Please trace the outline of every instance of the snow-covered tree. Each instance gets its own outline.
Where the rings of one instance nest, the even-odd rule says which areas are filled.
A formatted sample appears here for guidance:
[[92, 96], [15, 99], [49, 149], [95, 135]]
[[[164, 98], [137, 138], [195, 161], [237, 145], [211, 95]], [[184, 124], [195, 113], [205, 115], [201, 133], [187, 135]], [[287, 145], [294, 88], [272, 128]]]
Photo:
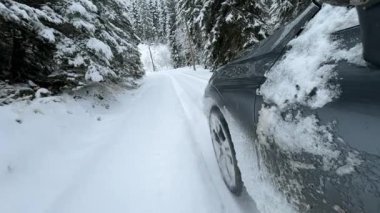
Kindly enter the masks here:
[[160, 25], [159, 8], [158, 2], [157, 0], [153, 2], [153, 0], [150, 0], [149, 7], [150, 5], [150, 13], [152, 17], [152, 25], [153, 37], [154, 41], [157, 41], [159, 36], [159, 27], [160, 29], [159, 23]]
[[0, 0], [0, 24], [2, 31], [0, 35], [1, 40], [7, 42], [0, 42], [1, 49], [0, 72], [0, 80], [6, 79], [13, 83], [32, 81], [40, 87], [45, 87], [53, 91], [60, 91], [65, 88], [75, 88], [87, 85], [93, 82], [119, 82], [127, 78], [137, 78], [143, 75], [137, 47], [138, 40], [133, 31], [132, 26], [127, 16], [127, 6], [119, 0], [73, 0], [51, 1], [47, 0], [37, 1], [22, 0], [18, 1], [8, 0]]
[[167, 20], [166, 3], [158, 0], [134, 0], [131, 2], [133, 21], [133, 25], [137, 35], [141, 38], [141, 42], [146, 43], [166, 43], [167, 37], [167, 28], [166, 30]]
[[183, 66], [183, 57], [181, 57], [180, 45], [178, 41], [177, 34], [178, 21], [177, 20], [177, 12], [176, 1], [174, 0], [167, 0], [166, 5], [167, 3], [167, 8], [168, 20], [167, 24], [168, 40], [170, 47], [171, 51], [171, 55], [173, 63], [173, 66], [176, 68]]
[[193, 39], [193, 43], [197, 49], [197, 53], [198, 58], [203, 59], [204, 64], [212, 68], [216, 68], [228, 62], [246, 48], [260, 41], [269, 35], [279, 26], [292, 18], [310, 2], [309, 0], [260, 0], [256, 1], [236, 0], [178, 0], [178, 7], [179, 17], [182, 23], [189, 26], [189, 33]]
[[258, 42], [266, 37], [265, 23], [264, 23], [262, 18], [266, 13], [266, 9], [260, 4], [255, 1], [235, 0], [224, 0], [220, 1], [206, 0], [196, 19], [200, 24], [203, 37], [204, 37], [206, 50], [205, 52], [206, 64], [214, 68], [215, 68], [226, 63], [236, 56], [237, 54], [248, 46]]
[[308, 5], [311, 1], [309, 0], [273, 0], [270, 5], [271, 5], [269, 11], [269, 15], [267, 18], [267, 25], [269, 25], [271, 29], [275, 29], [282, 25], [283, 23], [288, 21], [292, 18], [294, 17]]
[[162, 42], [166, 43], [167, 39], [167, 23], [168, 19], [166, 3], [161, 3], [160, 6], [159, 17], [160, 15], [159, 22], [159, 37], [161, 41]]
[[142, 31], [143, 35], [142, 36], [142, 40], [145, 41], [152, 42], [153, 38], [153, 23], [152, 16], [149, 10], [149, 5], [145, 0], [141, 1], [142, 0], [137, 0], [139, 9], [140, 11], [140, 19], [142, 27]]
[[204, 43], [201, 32], [200, 25], [198, 24], [196, 19], [198, 18], [203, 4], [202, 0], [179, 0], [177, 5], [179, 17], [179, 21], [182, 27], [185, 32], [187, 46], [186, 44], [183, 51], [187, 59], [185, 63], [188, 65], [193, 62], [188, 60], [191, 59], [192, 61], [194, 56], [194, 59], [197, 64], [203, 61], [203, 51], [204, 47], [203, 43]]
[[133, 1], [131, 4], [131, 14], [133, 27], [136, 35], [141, 39], [143, 36], [143, 27], [141, 21], [141, 16], [136, 1]]

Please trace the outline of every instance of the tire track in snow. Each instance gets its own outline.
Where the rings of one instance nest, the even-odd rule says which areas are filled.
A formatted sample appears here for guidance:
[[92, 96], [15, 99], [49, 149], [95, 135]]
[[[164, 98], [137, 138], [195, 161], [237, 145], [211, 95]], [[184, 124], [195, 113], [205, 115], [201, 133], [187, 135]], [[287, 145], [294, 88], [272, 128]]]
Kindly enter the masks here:
[[[102, 198], [109, 200], [104, 202], [113, 203], [111, 196], [115, 199], [125, 196], [125, 202], [129, 206], [124, 206], [127, 212], [156, 212], [164, 209], [169, 210], [164, 212], [192, 212], [188, 205], [193, 202], [201, 204], [196, 209], [208, 212], [237, 212], [235, 211], [226, 211], [225, 200], [219, 197], [218, 190], [213, 189], [214, 183], [207, 180], [207, 170], [201, 168], [203, 162], [197, 153], [193, 149], [193, 145], [189, 140], [181, 137], [193, 137], [193, 133], [187, 130], [194, 128], [182, 117], [187, 117], [182, 108], [184, 103], [177, 98], [177, 91], [173, 88], [172, 80], [165, 75], [158, 73], [146, 80], [146, 85], [141, 89], [145, 92], [136, 94], [136, 105], [132, 106], [134, 102], [128, 103], [131, 108], [130, 112], [126, 114], [121, 114], [121, 120], [117, 119], [113, 126], [122, 126], [129, 129], [128, 133], [136, 134], [137, 128], [143, 126], [148, 129], [156, 126], [164, 131], [163, 135], [154, 136], [149, 134], [142, 136], [144, 140], [132, 139], [128, 141], [132, 146], [124, 144], [119, 140], [111, 144], [98, 154], [93, 154], [95, 161], [89, 159], [84, 171], [73, 178], [74, 182], [57, 198], [55, 203], [49, 208], [50, 212], [105, 212], [100, 210], [102, 207], [109, 206], [109, 204], [102, 205], [104, 201], [98, 202], [95, 211], [87, 211], [93, 208], [88, 205], [91, 200]], [[147, 186], [140, 191], [136, 187], [128, 188], [130, 184], [123, 183], [114, 178], [114, 174], [120, 175], [120, 163], [128, 167], [139, 163], [142, 168], [136, 172], [141, 175], [137, 179], [127, 177], [126, 182], [136, 181]], [[173, 121], [175, 125], [180, 125], [173, 131], [180, 131], [171, 133], [172, 129], [167, 124], [166, 120]], [[109, 178], [95, 177], [101, 173], [104, 177], [104, 170], [113, 173]], [[135, 154], [131, 157], [121, 157], [121, 155], [128, 155], [126, 148], [131, 148]], [[98, 184], [104, 184], [108, 181], [116, 182], [117, 188], [112, 184], [106, 184], [106, 188], [99, 188]], [[158, 153], [164, 151], [164, 156], [151, 156], [157, 148]], [[151, 200], [149, 205], [141, 205], [140, 201]], [[199, 197], [207, 198], [207, 202], [197, 202]], [[110, 195], [107, 187], [116, 190]], [[184, 193], [184, 197], [177, 197], [172, 194], [179, 194]], [[131, 191], [131, 193], [123, 193], [123, 188]], [[143, 119], [142, 115], [149, 117], [150, 121]], [[188, 188], [185, 184], [198, 184]], [[192, 167], [183, 170], [183, 165]], [[177, 185], [182, 181], [184, 186]], [[155, 173], [145, 173], [149, 170]], [[100, 193], [100, 195], [90, 195], [95, 193]], [[167, 164], [162, 168], [161, 163]], [[134, 197], [127, 197], [132, 193]], [[150, 109], [153, 103], [154, 110]], [[142, 160], [147, 163], [140, 164]], [[144, 151], [144, 147], [150, 148]], [[113, 193], [119, 194], [113, 197]], [[83, 207], [86, 211], [80, 211]], [[147, 188], [149, 193], [144, 192]], [[161, 196], [155, 199], [154, 196]], [[154, 170], [152, 166], [157, 166]], [[116, 131], [121, 130], [117, 127]], [[125, 120], [126, 124], [122, 125]]]
[[[172, 73], [157, 73], [147, 76], [142, 86], [134, 92], [120, 96], [122, 110], [113, 110], [101, 115], [101, 122], [95, 120], [82, 126], [92, 131], [84, 133], [75, 129], [72, 137], [59, 138], [58, 134], [53, 136], [67, 145], [64, 153], [59, 147], [48, 153], [41, 153], [41, 159], [45, 160], [44, 154], [52, 154], [57, 160], [52, 162], [48, 162], [49, 166], [41, 168], [37, 165], [32, 168], [41, 169], [40, 173], [45, 176], [40, 180], [43, 193], [38, 192], [33, 196], [19, 196], [14, 203], [20, 211], [14, 208], [10, 212], [44, 212], [49, 213], [72, 212], [127, 212], [131, 213], [150, 212], [182, 212], [239, 213], [253, 211], [241, 204], [240, 199], [231, 195], [221, 179], [212, 148], [210, 136], [208, 130], [207, 119], [203, 116], [202, 97], [207, 81], [196, 77], [190, 78], [191, 74]], [[37, 178], [33, 176], [24, 176], [22, 183], [26, 185], [32, 184], [28, 178]], [[52, 184], [51, 180], [61, 175], [65, 176], [62, 180], [56, 181], [56, 185]], [[53, 173], [47, 172], [47, 168], [58, 167]], [[17, 194], [24, 193], [26, 189], [18, 191], [9, 191]], [[86, 143], [79, 143], [81, 150], [77, 149], [77, 142], [84, 141]]]
[[[180, 75], [188, 77], [194, 79], [203, 83], [206, 85], [208, 82], [210, 80], [199, 76], [188, 74], [190, 73], [182, 72], [176, 72], [175, 75]], [[195, 70], [194, 72], [196, 72]]]
[[[97, 166], [103, 160], [110, 150], [117, 146], [123, 142], [122, 140], [118, 140], [112, 143], [108, 142], [108, 134], [102, 134], [103, 142], [97, 145], [90, 153], [85, 153], [87, 154], [85, 158], [81, 163], [81, 165], [74, 173], [71, 178], [71, 182], [59, 193], [51, 204], [50, 204], [45, 212], [57, 212], [54, 210], [61, 205], [63, 200], [65, 200], [79, 188], [90, 176], [92, 172]], [[133, 98], [128, 105], [134, 105], [135, 102], [139, 102], [140, 98], [144, 98], [144, 94], [148, 93], [155, 89], [153, 85], [148, 84], [143, 84], [144, 89], [140, 90], [136, 93], [135, 93]], [[122, 126], [130, 116], [133, 112], [133, 110], [128, 110], [123, 113], [123, 119], [117, 120], [117, 124], [111, 122], [108, 124], [110, 129], [114, 126]], [[104, 126], [98, 126], [100, 132], [102, 132]]]
[[[200, 81], [195, 81], [191, 80], [185, 75], [180, 75], [183, 73], [179, 72], [176, 72], [175, 75], [180, 76], [180, 77], [176, 79], [178, 80], [180, 84], [185, 86], [189, 89], [185, 90], [185, 91], [188, 95], [192, 97], [194, 102], [200, 101], [196, 98], [203, 97], [204, 89], [208, 83], [204, 83]], [[242, 212], [258, 212], [257, 208], [255, 203], [246, 190], [244, 190], [242, 195], [239, 197], [235, 197], [233, 196], [234, 199], [238, 204]], [[209, 162], [213, 162], [212, 161], [216, 163], [217, 171], [217, 177], [213, 176], [215, 182], [220, 182], [219, 184], [224, 187], [224, 183], [219, 172], [219, 168], [215, 159], [213, 149], [212, 152], [212, 159], [208, 159]], [[203, 99], [199, 100], [201, 101], [199, 109], [203, 114]], [[206, 142], [211, 144], [211, 140]], [[214, 167], [210, 165], [210, 169]], [[231, 194], [228, 190], [226, 191], [230, 194]]]
[[[171, 84], [179, 102], [181, 104], [184, 115], [187, 121], [187, 125], [189, 130], [190, 130], [190, 135], [192, 138], [193, 143], [191, 144], [196, 155], [200, 158], [199, 161], [199, 165], [201, 168], [201, 170], [206, 172], [207, 173], [207, 177], [204, 176], [206, 175], [201, 175], [205, 178], [207, 178], [207, 180], [210, 184], [215, 192], [216, 192], [218, 196], [218, 200], [220, 201], [221, 208], [223, 212], [226, 212], [226, 206], [224, 205], [222, 197], [217, 187], [212, 179], [206, 164], [205, 163], [205, 159], [200, 149], [196, 143], [193, 141], [197, 140], [196, 134], [194, 132], [191, 123], [195, 123], [193, 119], [192, 118], [192, 114], [190, 109], [186, 106], [186, 102], [184, 99], [186, 96], [186, 92], [183, 90], [174, 77], [165, 73], [166, 76], [171, 80]], [[187, 103], [191, 103], [189, 102], [187, 101]]]
[[[172, 81], [174, 90], [176, 91], [177, 96], [183, 107], [184, 113], [188, 121], [189, 129], [191, 129], [191, 133], [194, 140], [192, 140], [194, 148], [201, 160], [202, 167], [207, 173], [207, 177], [219, 195], [219, 199], [223, 202], [228, 201], [227, 205], [231, 208], [231, 204], [235, 204], [233, 210], [224, 208], [226, 212], [236, 212], [236, 209], [239, 209], [239, 212], [256, 212], [256, 206], [247, 193], [243, 193], [240, 197], [234, 197], [227, 189], [224, 185], [224, 183], [219, 173], [219, 166], [218, 168], [212, 149], [212, 159], [206, 159], [200, 147], [200, 141], [205, 142], [199, 137], [197, 137], [199, 132], [195, 132], [194, 127], [190, 124], [199, 123], [196, 119], [203, 119], [193, 115], [203, 115], [202, 99], [205, 88], [208, 82], [207, 80], [201, 80], [190, 75], [183, 75], [183, 71], [174, 73], [166, 74]], [[214, 164], [217, 168], [216, 174], [212, 174], [210, 166], [206, 162], [211, 160], [215, 161]], [[208, 128], [208, 124], [205, 126], [209, 138]], [[211, 137], [206, 142], [211, 144]], [[185, 87], [179, 85], [187, 85], [185, 86], [190, 89], [184, 89]], [[191, 77], [194, 80], [189, 80], [189, 77]], [[204, 119], [208, 119], [204, 115]]]

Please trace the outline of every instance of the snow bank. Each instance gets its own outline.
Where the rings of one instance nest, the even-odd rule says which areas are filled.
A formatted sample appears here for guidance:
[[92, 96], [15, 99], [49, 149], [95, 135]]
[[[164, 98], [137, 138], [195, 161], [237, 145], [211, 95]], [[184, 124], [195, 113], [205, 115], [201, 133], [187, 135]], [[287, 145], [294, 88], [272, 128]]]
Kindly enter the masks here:
[[[171, 54], [168, 46], [164, 44], [155, 44], [150, 46], [155, 67], [156, 67], [156, 71], [160, 71], [173, 69], [172, 61], [171, 58]], [[144, 70], [148, 72], [153, 72], [153, 67], [151, 59], [149, 50], [149, 46], [145, 44], [140, 44], [138, 47], [141, 54], [141, 59], [143, 66]]]
[[[317, 108], [321, 107], [330, 102], [339, 95], [339, 88], [333, 86], [328, 83], [330, 79], [336, 76], [334, 69], [335, 66], [328, 62], [341, 60], [347, 58], [351, 55], [355, 58], [361, 58], [361, 48], [356, 47], [351, 50], [343, 50], [339, 49], [339, 42], [331, 40], [330, 36], [332, 32], [359, 24], [356, 9], [339, 8], [326, 5], [306, 27], [303, 33], [297, 38], [290, 42], [291, 49], [278, 64], [276, 64], [272, 70], [266, 74], [267, 80], [260, 89], [260, 93], [265, 99], [266, 103], [273, 103], [281, 109], [295, 105], [302, 105]], [[342, 51], [348, 52], [345, 55]]]
[[313, 109], [322, 107], [339, 96], [340, 92], [338, 85], [333, 85], [329, 83], [331, 79], [336, 77], [335, 63], [328, 63], [336, 61], [361, 58], [361, 47], [355, 47], [350, 50], [339, 49], [339, 41], [333, 41], [330, 37], [331, 33], [339, 29], [343, 29], [358, 24], [358, 18], [355, 9], [339, 8], [326, 5], [306, 27], [305, 32], [297, 38], [290, 42], [291, 48], [281, 61], [275, 65], [273, 69], [266, 74], [267, 79], [260, 89], [259, 93], [263, 96], [265, 102], [275, 106], [269, 107], [263, 107], [261, 110], [258, 125], [257, 132], [260, 144], [267, 145], [271, 142], [276, 143], [283, 151], [290, 152], [304, 152], [323, 157], [325, 169], [331, 169], [331, 161], [338, 158], [341, 154], [333, 147], [334, 139], [332, 132], [333, 124], [325, 125], [320, 125], [318, 119], [313, 115], [305, 115], [296, 108], [300, 106], [309, 107]]
[[74, 96], [68, 95], [40, 98], [50, 92], [45, 89], [38, 89], [35, 100], [18, 102], [0, 107], [0, 186], [1, 190], [0, 197], [0, 212], [44, 212], [68, 189], [75, 179], [76, 173], [80, 173], [88, 161], [91, 161], [91, 153], [101, 146], [110, 142], [105, 139], [101, 139], [106, 127], [100, 121], [103, 116], [109, 112], [108, 108], [116, 110], [118, 105], [109, 89], [97, 88], [92, 88], [88, 95], [86, 90], [76, 92]]

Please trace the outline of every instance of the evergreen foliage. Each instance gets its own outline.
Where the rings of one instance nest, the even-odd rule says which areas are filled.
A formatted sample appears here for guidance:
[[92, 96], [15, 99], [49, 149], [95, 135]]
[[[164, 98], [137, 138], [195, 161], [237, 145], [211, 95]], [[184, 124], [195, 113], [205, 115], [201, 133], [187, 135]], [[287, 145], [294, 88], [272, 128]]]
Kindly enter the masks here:
[[255, 44], [269, 35], [280, 25], [288, 21], [307, 6], [310, 0], [260, 0], [256, 1], [234, 0], [131, 0], [127, 5], [126, 1], [114, 0], [64, 0], [60, 1], [50, 0], [0, 0], [0, 26], [2, 30], [0, 34], [0, 80], [8, 79], [10, 83], [26, 82], [30, 80], [40, 86], [55, 91], [60, 91], [65, 88], [71, 89], [86, 85], [92, 82], [117, 82], [128, 77], [137, 78], [143, 75], [137, 47], [138, 42], [150, 44], [155, 43], [165, 43], [170, 47], [172, 60], [174, 67], [190, 65], [194, 62], [215, 69], [227, 63], [249, 46]]
[[132, 14], [132, 21], [134, 30], [137, 36], [141, 39], [143, 34], [143, 29], [141, 21], [141, 16], [139, 11], [138, 4], [135, 2], [137, 1], [133, 1], [131, 6], [132, 8], [131, 12]]
[[229, 62], [243, 50], [267, 37], [270, 34], [280, 25], [292, 18], [310, 2], [309, 0], [261, 0], [257, 1], [235, 0], [179, 0], [178, 4], [179, 16], [181, 20], [188, 24], [193, 41], [198, 53], [198, 58], [202, 58], [205, 65], [215, 69]]
[[187, 45], [184, 47], [183, 51], [186, 58], [185, 64], [190, 66], [191, 52], [192, 51], [199, 53], [195, 55], [195, 60], [197, 64], [206, 62], [203, 56], [204, 46], [204, 42], [202, 36], [202, 32], [199, 24], [197, 24], [197, 19], [199, 16], [203, 3], [201, 0], [184, 0], [178, 2], [177, 7], [178, 12], [179, 16], [179, 20], [186, 32]]
[[306, 6], [312, 1], [308, 0], [302, 0], [304, 1], [296, 0], [290, 0], [278, 1], [278, 0], [272, 2], [269, 13], [270, 15], [271, 16], [267, 17], [267, 22], [271, 27], [271, 29], [275, 29], [285, 22], [289, 21], [292, 17], [294, 17], [301, 11], [306, 8]]
[[177, 35], [177, 25], [178, 27], [177, 16], [176, 1], [174, 0], [167, 0], [166, 5], [167, 3], [167, 9], [168, 19], [167, 26], [168, 38], [168, 42], [170, 47], [172, 60], [173, 62], [173, 66], [176, 68], [183, 66], [183, 60], [181, 56], [180, 50], [180, 46], [178, 42]]
[[150, 4], [151, 4], [150, 10], [152, 15], [153, 31], [154, 39], [156, 42], [159, 38], [160, 32], [160, 22], [159, 5], [157, 0], [153, 3], [153, 2], [154, 1], [150, 0]]
[[141, 42], [146, 43], [158, 43], [159, 41], [164, 42], [166, 39], [166, 29], [164, 32], [163, 30], [166, 26], [166, 22], [164, 23], [162, 22], [167, 20], [167, 15], [162, 3], [160, 4], [158, 0], [134, 0], [131, 2], [132, 12], [133, 26], [135, 30], [136, 34], [141, 40]]
[[0, 26], [2, 30], [0, 34], [0, 59], [0, 80], [7, 80], [11, 83], [24, 83], [31, 81], [39, 87], [44, 87], [57, 92], [63, 89], [72, 89], [87, 85], [93, 82], [120, 82], [128, 78], [140, 78], [143, 74], [137, 46], [138, 40], [133, 31], [132, 26], [127, 16], [127, 6], [119, 0], [73, 0], [53, 1], [45, 0], [37, 1], [21, 0], [17, 1], [11, 0], [0, 0]]
[[166, 4], [162, 3], [160, 4], [160, 8], [159, 15], [160, 13], [159, 26], [159, 37], [161, 42], [165, 43], [167, 39], [167, 24], [168, 18]]

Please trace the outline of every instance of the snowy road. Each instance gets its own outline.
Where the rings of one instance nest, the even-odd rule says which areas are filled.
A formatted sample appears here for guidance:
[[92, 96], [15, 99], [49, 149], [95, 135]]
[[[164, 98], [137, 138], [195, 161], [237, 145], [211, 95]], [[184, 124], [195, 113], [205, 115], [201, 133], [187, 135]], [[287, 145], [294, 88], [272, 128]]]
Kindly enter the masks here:
[[[46, 212], [51, 213], [68, 212], [72, 213], [99, 212], [147, 213], [151, 212], [180, 213], [193, 212], [202, 213], [232, 213], [257, 212], [254, 203], [245, 192], [239, 199], [229, 193], [221, 178], [211, 145], [207, 121], [202, 110], [202, 96], [210, 74], [205, 71], [194, 72], [185, 70], [171, 71], [148, 74], [144, 80], [141, 88], [118, 97], [118, 103], [109, 110], [100, 110], [86, 106], [78, 107], [69, 102], [11, 106], [0, 108], [0, 116], [5, 119], [0, 122], [0, 212], [15, 213], [35, 213]], [[15, 118], [23, 122], [15, 122]]]

